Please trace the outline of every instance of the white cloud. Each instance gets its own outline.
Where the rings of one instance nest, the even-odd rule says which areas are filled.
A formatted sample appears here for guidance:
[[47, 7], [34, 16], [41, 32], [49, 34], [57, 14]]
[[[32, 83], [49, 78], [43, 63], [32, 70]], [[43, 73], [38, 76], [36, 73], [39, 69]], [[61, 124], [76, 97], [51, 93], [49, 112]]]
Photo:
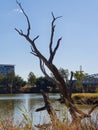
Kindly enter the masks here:
[[22, 10], [18, 8], [14, 9], [13, 11], [18, 13], [22, 13]]

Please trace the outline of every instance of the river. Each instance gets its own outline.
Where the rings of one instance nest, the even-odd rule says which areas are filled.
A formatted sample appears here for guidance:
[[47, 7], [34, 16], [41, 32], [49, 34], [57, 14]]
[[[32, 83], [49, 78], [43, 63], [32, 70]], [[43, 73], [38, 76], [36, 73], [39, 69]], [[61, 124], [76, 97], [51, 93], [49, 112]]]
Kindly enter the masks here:
[[[47, 111], [44, 111], [36, 112], [36, 109], [41, 107], [44, 106], [43, 98], [41, 94], [0, 94], [0, 111], [1, 115], [0, 116], [7, 117], [5, 116], [9, 116], [9, 114], [13, 117], [15, 122], [20, 121], [22, 121], [23, 117], [23, 114], [27, 115], [28, 117], [32, 119], [34, 125], [46, 123], [49, 121], [49, 117]], [[57, 101], [55, 100], [59, 98], [59, 94], [49, 94], [49, 95], [54, 107], [57, 111], [58, 116], [62, 119], [60, 120], [64, 120], [64, 119], [68, 121], [68, 123], [71, 119], [70, 115], [67, 110], [65, 106], [63, 105], [65, 104], [61, 104]], [[98, 114], [97, 108], [93, 114], [93, 118], [94, 118], [96, 113]], [[90, 108], [86, 108], [82, 107], [83, 110], [86, 111]]]

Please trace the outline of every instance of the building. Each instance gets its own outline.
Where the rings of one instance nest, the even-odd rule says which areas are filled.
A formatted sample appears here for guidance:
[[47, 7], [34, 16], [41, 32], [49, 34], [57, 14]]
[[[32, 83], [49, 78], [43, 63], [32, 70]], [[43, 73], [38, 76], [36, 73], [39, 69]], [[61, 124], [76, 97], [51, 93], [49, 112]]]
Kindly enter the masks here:
[[0, 73], [4, 75], [5, 75], [11, 72], [15, 73], [15, 65], [5, 64], [0, 64]]

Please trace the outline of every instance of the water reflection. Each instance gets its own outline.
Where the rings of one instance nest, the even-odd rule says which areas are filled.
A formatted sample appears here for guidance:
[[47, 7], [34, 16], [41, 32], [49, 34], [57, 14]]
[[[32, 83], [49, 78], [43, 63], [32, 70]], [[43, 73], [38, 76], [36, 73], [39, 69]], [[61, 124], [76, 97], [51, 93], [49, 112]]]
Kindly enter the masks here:
[[7, 116], [13, 116], [14, 105], [14, 101], [12, 100], [11, 99], [9, 103], [9, 100], [0, 100], [0, 116], [6, 117]]
[[[37, 97], [35, 98], [36, 95], [24, 94], [22, 98], [20, 99], [14, 100], [14, 111], [13, 109], [14, 113], [15, 122], [17, 119], [21, 121], [23, 118], [22, 114], [23, 115], [24, 113], [27, 117], [32, 118], [34, 117], [34, 115], [38, 116], [37, 115], [36, 113], [35, 115], [35, 110], [38, 106], [39, 108], [40, 101]], [[41, 101], [42, 103], [42, 99], [41, 97]]]
[[[10, 95], [6, 94], [8, 95], [4, 94], [6, 95], [0, 95], [0, 113], [2, 113], [6, 116], [8, 116], [9, 110], [11, 114], [14, 118], [16, 123], [17, 120], [22, 121], [23, 117], [22, 115], [25, 114], [30, 117], [33, 118], [33, 123], [36, 124], [42, 124], [48, 121], [49, 121], [49, 119], [47, 111], [35, 112], [36, 109], [41, 107], [44, 106], [43, 98], [41, 94], [18, 94]], [[53, 95], [51, 94], [50, 96], [53, 102], [54, 102], [55, 98], [58, 98], [58, 94]]]
[[[41, 107], [44, 106], [43, 98], [42, 95], [38, 94], [16, 94], [12, 95], [0, 95], [0, 113], [5, 116], [9, 116], [9, 114], [14, 117], [15, 122], [20, 121], [22, 121], [23, 117], [22, 115], [25, 114], [31, 118], [32, 118], [32, 120], [35, 125], [37, 124], [41, 124], [45, 123], [49, 121], [49, 119], [47, 111], [35, 112], [36, 109]], [[66, 120], [68, 120], [69, 123], [69, 119], [72, 119], [68, 116], [70, 116], [69, 113], [65, 107], [65, 105], [62, 105], [58, 102], [54, 100], [59, 98], [59, 95], [57, 94], [50, 94], [50, 97], [54, 106], [55, 109], [58, 110], [57, 113], [60, 118], [61, 116], [63, 121], [66, 116]], [[97, 109], [96, 112], [98, 113]], [[68, 117], [70, 118], [67, 119], [67, 117]], [[94, 116], [93, 117], [94, 119]]]

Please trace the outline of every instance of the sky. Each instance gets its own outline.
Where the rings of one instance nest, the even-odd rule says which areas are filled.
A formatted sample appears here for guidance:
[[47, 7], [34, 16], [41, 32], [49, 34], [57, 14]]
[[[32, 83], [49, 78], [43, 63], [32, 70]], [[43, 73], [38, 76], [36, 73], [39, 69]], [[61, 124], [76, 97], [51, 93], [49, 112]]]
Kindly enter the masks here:
[[[79, 70], [80, 65], [81, 65], [84, 72], [90, 74], [98, 73], [98, 0], [19, 0], [20, 3], [21, 1], [22, 6], [27, 14], [29, 18], [31, 26], [31, 32], [30, 36], [32, 39], [38, 35], [39, 35], [39, 37], [36, 41], [36, 45], [42, 53], [44, 55], [49, 58], [49, 47], [48, 49], [49, 44], [51, 29], [51, 25], [52, 17], [51, 12], [53, 12], [56, 18], [58, 16], [62, 16], [61, 18], [56, 21], [56, 28], [55, 32], [54, 45], [59, 37], [63, 37], [59, 48], [54, 59], [54, 63], [58, 68], [62, 68], [67, 69], [70, 71], [74, 71]], [[26, 32], [27, 26], [26, 20], [22, 12], [19, 7], [16, 3], [16, 0], [0, 0], [0, 56], [0, 64], [14, 64], [15, 66], [15, 73], [20, 76], [24, 79], [26, 80], [28, 76], [29, 73], [32, 72], [38, 77], [42, 75], [39, 65], [39, 60], [30, 53], [31, 52], [31, 48], [29, 43], [15, 31], [15, 28], [20, 29]]]

